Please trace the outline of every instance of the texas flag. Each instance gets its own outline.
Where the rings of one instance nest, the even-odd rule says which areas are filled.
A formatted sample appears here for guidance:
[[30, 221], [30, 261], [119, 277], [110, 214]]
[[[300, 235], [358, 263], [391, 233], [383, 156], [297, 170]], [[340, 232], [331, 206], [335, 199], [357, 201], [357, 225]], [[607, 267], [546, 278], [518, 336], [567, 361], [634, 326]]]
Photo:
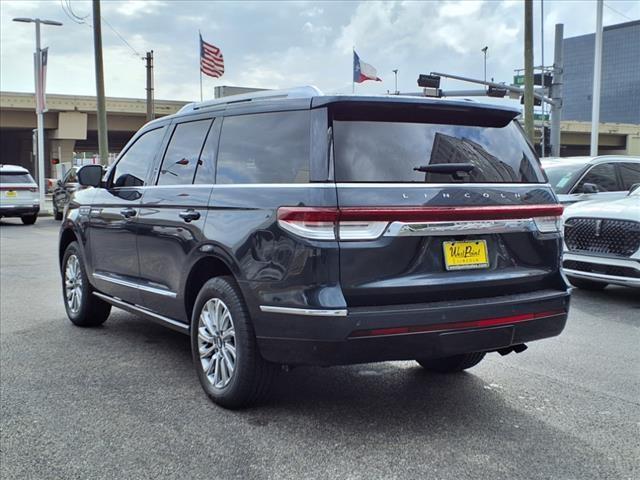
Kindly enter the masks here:
[[356, 83], [361, 83], [367, 80], [382, 81], [377, 75], [377, 70], [371, 65], [361, 61], [354, 49], [353, 54], [353, 81]]

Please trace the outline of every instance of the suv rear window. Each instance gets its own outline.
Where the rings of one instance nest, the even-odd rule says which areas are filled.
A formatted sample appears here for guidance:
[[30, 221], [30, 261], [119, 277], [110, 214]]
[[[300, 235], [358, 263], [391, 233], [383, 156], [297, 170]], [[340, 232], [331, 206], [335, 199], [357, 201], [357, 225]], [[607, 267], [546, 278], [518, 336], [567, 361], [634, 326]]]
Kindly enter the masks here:
[[224, 117], [217, 160], [216, 184], [284, 183], [305, 183], [309, 181], [310, 123], [309, 111], [291, 111], [285, 112], [255, 114], [230, 117]]
[[[393, 121], [360, 119], [341, 120], [334, 118], [333, 124], [335, 167], [335, 177], [337, 182], [415, 182], [438, 183], [543, 183], [545, 179], [538, 160], [515, 121], [505, 122], [503, 117], [494, 125], [486, 121], [479, 125], [466, 125], [462, 112], [450, 123], [423, 122], [414, 116], [404, 119], [394, 115]], [[458, 172], [456, 176], [446, 173], [416, 172], [414, 168], [433, 164], [470, 163], [475, 167], [468, 173]]]
[[34, 179], [33, 179], [29, 173], [0, 172], [0, 183], [5, 184], [14, 184], [31, 183], [35, 183]]

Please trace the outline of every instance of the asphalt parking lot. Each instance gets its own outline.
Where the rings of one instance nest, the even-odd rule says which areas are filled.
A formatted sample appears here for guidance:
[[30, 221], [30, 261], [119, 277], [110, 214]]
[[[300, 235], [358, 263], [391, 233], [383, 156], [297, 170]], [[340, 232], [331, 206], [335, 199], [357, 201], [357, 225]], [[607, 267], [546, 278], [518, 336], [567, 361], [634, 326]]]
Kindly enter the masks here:
[[599, 293], [576, 291], [567, 330], [559, 337], [531, 344], [525, 353], [503, 357], [493, 354], [467, 373], [450, 376], [428, 374], [412, 362], [388, 363], [332, 368], [299, 368], [279, 376], [271, 401], [259, 407], [232, 413], [210, 403], [200, 388], [191, 362], [187, 337], [115, 309], [101, 329], [79, 329], [66, 319], [61, 297], [56, 253], [58, 225], [52, 218], [42, 218], [29, 228], [14, 219], [0, 221], [0, 445], [1, 479], [140, 478], [256, 478], [404, 478], [458, 479], [475, 478], [569, 479], [640, 478], [640, 292], [613, 286]]

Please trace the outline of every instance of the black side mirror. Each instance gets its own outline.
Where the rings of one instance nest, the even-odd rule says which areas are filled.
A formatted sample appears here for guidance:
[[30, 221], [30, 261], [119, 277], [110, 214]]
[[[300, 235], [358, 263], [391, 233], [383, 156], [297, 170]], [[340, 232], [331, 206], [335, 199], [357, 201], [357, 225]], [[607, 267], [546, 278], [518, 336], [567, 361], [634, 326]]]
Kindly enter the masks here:
[[77, 177], [79, 185], [87, 186], [100, 187], [103, 174], [103, 170], [101, 165], [86, 165], [79, 168], [77, 172]]
[[63, 183], [62, 179], [58, 179], [56, 183], [56, 184], [58, 187], [62, 187]]
[[596, 184], [590, 183], [584, 183], [581, 188], [581, 192], [579, 193], [591, 194], [600, 192]]
[[640, 183], [636, 183], [631, 186], [628, 192], [628, 196], [629, 195], [635, 191], [639, 189], [640, 189]]

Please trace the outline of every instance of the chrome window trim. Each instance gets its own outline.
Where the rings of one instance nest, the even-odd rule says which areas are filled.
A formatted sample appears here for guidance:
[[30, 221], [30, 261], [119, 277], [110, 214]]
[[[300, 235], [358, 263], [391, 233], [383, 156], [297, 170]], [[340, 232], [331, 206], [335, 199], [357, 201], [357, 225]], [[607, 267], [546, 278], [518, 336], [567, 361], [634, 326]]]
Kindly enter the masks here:
[[335, 317], [337, 316], [342, 317], [347, 316], [347, 309], [311, 309], [287, 307], [270, 306], [260, 305], [260, 311], [267, 313], [276, 313], [309, 316], [326, 316]]
[[442, 236], [476, 234], [491, 234], [517, 232], [528, 232], [537, 231], [537, 226], [532, 218], [524, 219], [483, 220], [465, 221], [415, 222], [403, 222], [397, 221], [390, 224], [383, 236], [392, 237], [415, 236]]
[[98, 273], [93, 273], [93, 278], [124, 286], [133, 288], [151, 293], [169, 297], [176, 298], [177, 294], [170, 291], [147, 286], [137, 283], [115, 278], [105, 275]]
[[324, 182], [313, 182], [309, 183], [264, 183], [208, 184], [155, 185], [134, 186], [120, 187], [113, 187], [112, 190], [121, 189], [137, 189], [144, 190], [152, 188], [200, 188], [204, 187], [223, 188], [331, 188], [453, 188], [457, 187], [472, 188], [491, 188], [495, 189], [521, 187], [526, 188], [536, 187], [541, 188], [552, 188], [548, 183], [416, 183], [346, 183]]

